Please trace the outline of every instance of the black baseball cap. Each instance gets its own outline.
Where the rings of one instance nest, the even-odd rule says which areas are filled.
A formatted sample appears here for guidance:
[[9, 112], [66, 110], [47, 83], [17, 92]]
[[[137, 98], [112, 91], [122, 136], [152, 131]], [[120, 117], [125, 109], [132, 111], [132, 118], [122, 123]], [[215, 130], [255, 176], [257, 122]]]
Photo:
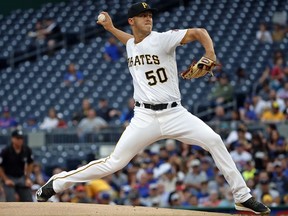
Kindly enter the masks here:
[[11, 134], [12, 137], [23, 138], [24, 138], [24, 134], [22, 130], [14, 130]]
[[143, 12], [150, 11], [153, 13], [158, 10], [155, 8], [151, 8], [147, 3], [143, 2], [139, 2], [139, 3], [132, 4], [128, 11], [128, 18], [131, 18], [138, 15], [139, 14]]

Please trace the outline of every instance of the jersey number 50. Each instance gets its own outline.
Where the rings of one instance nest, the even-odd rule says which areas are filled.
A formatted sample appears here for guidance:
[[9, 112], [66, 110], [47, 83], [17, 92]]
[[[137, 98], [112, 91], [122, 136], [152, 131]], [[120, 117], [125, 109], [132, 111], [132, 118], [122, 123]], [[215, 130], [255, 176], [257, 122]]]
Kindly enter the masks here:
[[152, 70], [150, 71], [145, 72], [145, 73], [147, 80], [149, 80], [148, 84], [151, 86], [158, 84], [156, 83], [158, 82], [163, 83], [167, 81], [168, 79], [166, 72], [164, 68], [160, 68], [155, 71]]

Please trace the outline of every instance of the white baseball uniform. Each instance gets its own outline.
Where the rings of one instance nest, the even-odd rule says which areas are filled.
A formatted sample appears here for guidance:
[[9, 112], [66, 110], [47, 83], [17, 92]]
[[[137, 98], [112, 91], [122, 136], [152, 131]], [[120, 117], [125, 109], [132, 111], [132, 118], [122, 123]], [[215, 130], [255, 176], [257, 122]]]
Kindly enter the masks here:
[[135, 113], [128, 127], [126, 128], [110, 156], [102, 159], [93, 161], [86, 165], [76, 170], [61, 173], [53, 176], [53, 187], [56, 193], [63, 191], [75, 183], [88, 181], [109, 175], [124, 167], [136, 154], [149, 145], [161, 139], [175, 139], [188, 144], [198, 145], [210, 152], [218, 168], [224, 175], [232, 190], [235, 202], [240, 203], [244, 202], [251, 197], [249, 189], [235, 165], [220, 136], [213, 131], [210, 127], [201, 120], [187, 111], [180, 103], [181, 99], [178, 84], [178, 75], [175, 54], [176, 47], [179, 46], [187, 30], [173, 30], [162, 33], [154, 32], [154, 31], [139, 43], [135, 44], [133, 38], [129, 39], [126, 45], [129, 70], [133, 78], [134, 92], [134, 98], [136, 102]]

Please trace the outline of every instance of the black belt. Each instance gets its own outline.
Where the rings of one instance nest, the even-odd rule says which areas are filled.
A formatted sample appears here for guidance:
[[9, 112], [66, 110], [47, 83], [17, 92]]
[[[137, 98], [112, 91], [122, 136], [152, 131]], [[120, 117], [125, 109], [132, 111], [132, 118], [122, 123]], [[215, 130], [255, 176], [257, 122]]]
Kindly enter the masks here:
[[[160, 110], [167, 109], [168, 105], [168, 103], [162, 104], [151, 104], [143, 103], [144, 108], [150, 109], [156, 111]], [[178, 105], [177, 102], [173, 102], [171, 105], [171, 109], [173, 107], [176, 107]], [[135, 102], [135, 106], [140, 107], [141, 105], [141, 103], [137, 101]]]

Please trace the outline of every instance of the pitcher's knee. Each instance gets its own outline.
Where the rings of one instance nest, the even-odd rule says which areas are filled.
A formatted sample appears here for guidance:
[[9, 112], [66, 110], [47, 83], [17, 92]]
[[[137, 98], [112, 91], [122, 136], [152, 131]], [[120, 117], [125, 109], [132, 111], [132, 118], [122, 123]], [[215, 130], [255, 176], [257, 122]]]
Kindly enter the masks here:
[[111, 169], [115, 172], [121, 169], [127, 165], [129, 161], [128, 161], [124, 158], [125, 159], [117, 157], [116, 157], [111, 156], [110, 161], [111, 159]]
[[211, 145], [215, 145], [224, 144], [220, 135], [216, 133], [212, 133], [214, 134], [210, 134], [209, 137], [209, 142]]

